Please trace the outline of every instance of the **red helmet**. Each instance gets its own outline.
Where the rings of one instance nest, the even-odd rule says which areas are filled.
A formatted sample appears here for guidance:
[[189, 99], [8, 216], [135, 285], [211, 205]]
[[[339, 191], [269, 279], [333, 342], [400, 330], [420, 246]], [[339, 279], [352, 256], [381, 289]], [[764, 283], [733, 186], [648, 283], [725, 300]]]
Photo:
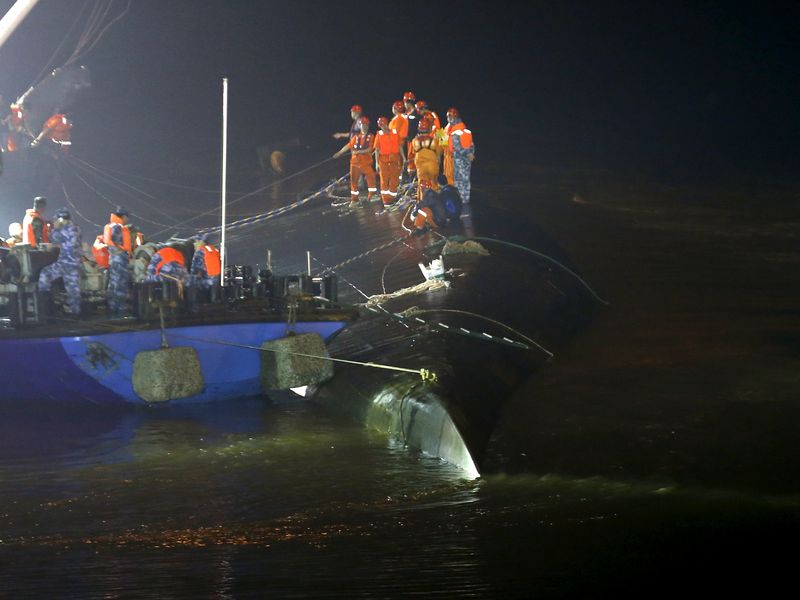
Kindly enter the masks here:
[[415, 108], [417, 111], [421, 111], [428, 108], [426, 101], [422, 100], [416, 101]]
[[388, 120], [386, 117], [382, 116], [377, 119], [377, 123], [378, 127], [387, 127], [388, 125]]
[[460, 118], [460, 114], [457, 108], [452, 107], [447, 110], [447, 113], [446, 113], [448, 117]]
[[370, 121], [368, 117], [366, 116], [360, 116], [358, 120], [360, 125], [361, 124], [369, 125]]
[[404, 93], [403, 97], [403, 101], [406, 102], [415, 102], [416, 98], [414, 94], [414, 93], [409, 91], [409, 92]]
[[428, 133], [433, 129], [434, 121], [432, 117], [428, 115], [424, 115], [420, 120], [418, 126], [418, 132], [423, 133]]
[[399, 100], [393, 103], [392, 108], [393, 111], [403, 112], [405, 109], [403, 101]]
[[353, 112], [361, 113], [362, 111], [362, 107], [359, 105], [356, 104], [351, 107], [350, 111]]

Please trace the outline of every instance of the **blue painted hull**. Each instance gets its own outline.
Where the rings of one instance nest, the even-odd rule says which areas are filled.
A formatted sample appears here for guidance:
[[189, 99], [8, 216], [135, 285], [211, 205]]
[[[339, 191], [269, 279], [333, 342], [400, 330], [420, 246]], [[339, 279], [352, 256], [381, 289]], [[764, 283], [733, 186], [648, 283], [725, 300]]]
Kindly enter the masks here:
[[[11, 339], [0, 340], [0, 365], [4, 375], [0, 395], [0, 405], [15, 405], [46, 402], [70, 406], [90, 404], [112, 406], [148, 404], [134, 392], [131, 379], [134, 359], [139, 351], [160, 349], [161, 331], [153, 329], [71, 337]], [[193, 346], [197, 351], [205, 383], [203, 392], [194, 396], [172, 401], [172, 403], [193, 403], [219, 401], [260, 394], [260, 354], [257, 350], [240, 346], [259, 346], [264, 342], [284, 337], [289, 330], [285, 322], [265, 322], [191, 326], [167, 328], [167, 336], [171, 346]], [[317, 333], [326, 341], [348, 323], [342, 321], [297, 322], [292, 329], [297, 333]]]

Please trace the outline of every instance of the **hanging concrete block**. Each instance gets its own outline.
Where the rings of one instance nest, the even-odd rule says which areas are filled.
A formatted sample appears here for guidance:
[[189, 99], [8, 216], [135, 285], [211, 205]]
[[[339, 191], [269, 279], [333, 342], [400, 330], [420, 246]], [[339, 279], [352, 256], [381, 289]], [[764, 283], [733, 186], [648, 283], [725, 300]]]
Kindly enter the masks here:
[[334, 373], [332, 361], [306, 356], [299, 356], [293, 353], [316, 356], [327, 356], [327, 350], [323, 339], [315, 332], [306, 334], [294, 335], [263, 343], [261, 355], [261, 383], [264, 390], [286, 389], [308, 385], [319, 384], [332, 378]]
[[134, 361], [132, 381], [135, 393], [144, 400], [151, 403], [161, 402], [193, 396], [202, 392], [205, 385], [200, 363], [195, 349], [191, 347], [173, 347], [150, 351], [142, 351], [137, 354]]

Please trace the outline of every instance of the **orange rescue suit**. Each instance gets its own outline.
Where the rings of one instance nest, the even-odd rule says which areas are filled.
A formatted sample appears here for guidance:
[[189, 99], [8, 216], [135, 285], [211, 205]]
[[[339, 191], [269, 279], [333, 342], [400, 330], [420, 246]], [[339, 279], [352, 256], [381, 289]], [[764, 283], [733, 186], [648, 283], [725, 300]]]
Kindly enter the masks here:
[[[418, 182], [428, 181], [433, 189], [438, 189], [439, 161], [441, 150], [432, 134], [419, 134], [412, 140], [410, 152], [408, 159], [408, 171], [417, 170]], [[421, 198], [422, 185], [420, 191], [419, 197]]]
[[402, 160], [400, 152], [401, 138], [396, 130], [391, 129], [387, 134], [381, 129], [375, 139], [375, 145], [378, 152], [378, 159], [380, 171], [381, 193], [382, 201], [386, 206], [396, 201], [399, 182], [402, 166]]
[[[126, 252], [130, 255], [132, 255], [132, 246], [130, 230], [124, 224], [122, 218], [112, 213], [110, 216], [110, 221], [104, 228], [103, 241], [110, 249], [111, 247], [118, 248]], [[121, 247], [117, 246], [112, 239], [112, 230], [113, 226], [119, 224], [122, 231], [123, 243]]]
[[72, 124], [68, 120], [64, 114], [55, 114], [50, 117], [46, 121], [43, 128], [46, 132], [45, 136], [57, 143], [65, 145], [70, 145], [71, 133]]
[[[360, 175], [364, 175], [366, 179], [368, 188], [368, 200], [377, 191], [376, 182], [376, 174], [372, 164], [373, 163], [371, 153], [356, 154], [355, 152], [351, 152], [350, 176], [351, 188], [351, 200], [358, 200], [358, 184]], [[365, 150], [373, 148], [374, 140], [373, 135], [369, 133], [365, 134], [360, 133], [351, 137], [349, 144], [351, 151], [360, 150]]]
[[400, 143], [404, 145], [408, 135], [408, 117], [403, 114], [399, 114], [394, 117], [389, 123], [389, 128], [396, 131], [400, 139]]

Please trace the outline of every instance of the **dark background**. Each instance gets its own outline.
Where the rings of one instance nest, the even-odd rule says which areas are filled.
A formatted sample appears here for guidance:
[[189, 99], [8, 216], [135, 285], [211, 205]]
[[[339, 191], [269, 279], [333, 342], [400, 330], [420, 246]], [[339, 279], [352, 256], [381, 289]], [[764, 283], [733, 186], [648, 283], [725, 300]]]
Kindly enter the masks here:
[[[256, 145], [297, 135], [309, 143], [324, 143], [330, 132], [347, 129], [349, 105], [360, 102], [371, 117], [389, 113], [391, 102], [412, 89], [442, 115], [450, 105], [459, 107], [475, 135], [481, 159], [657, 170], [701, 175], [741, 169], [786, 174], [796, 165], [794, 143], [798, 133], [798, 5], [794, 3], [693, 2], [689, 3], [589, 2], [310, 2], [134, 0], [127, 15], [110, 29], [83, 62], [91, 69], [94, 86], [74, 109], [76, 154], [127, 169], [170, 172], [176, 181], [207, 176], [209, 186], [217, 181], [222, 76], [230, 78], [231, 157], [254, 162]], [[0, 91], [10, 100], [24, 91], [65, 36], [84, 0], [42, 0], [0, 52]], [[193, 173], [174, 173], [170, 165], [177, 155], [200, 167]], [[50, 66], [58, 66], [75, 42], [70, 39]], [[114, 10], [121, 11], [126, 2], [119, 0]]]

